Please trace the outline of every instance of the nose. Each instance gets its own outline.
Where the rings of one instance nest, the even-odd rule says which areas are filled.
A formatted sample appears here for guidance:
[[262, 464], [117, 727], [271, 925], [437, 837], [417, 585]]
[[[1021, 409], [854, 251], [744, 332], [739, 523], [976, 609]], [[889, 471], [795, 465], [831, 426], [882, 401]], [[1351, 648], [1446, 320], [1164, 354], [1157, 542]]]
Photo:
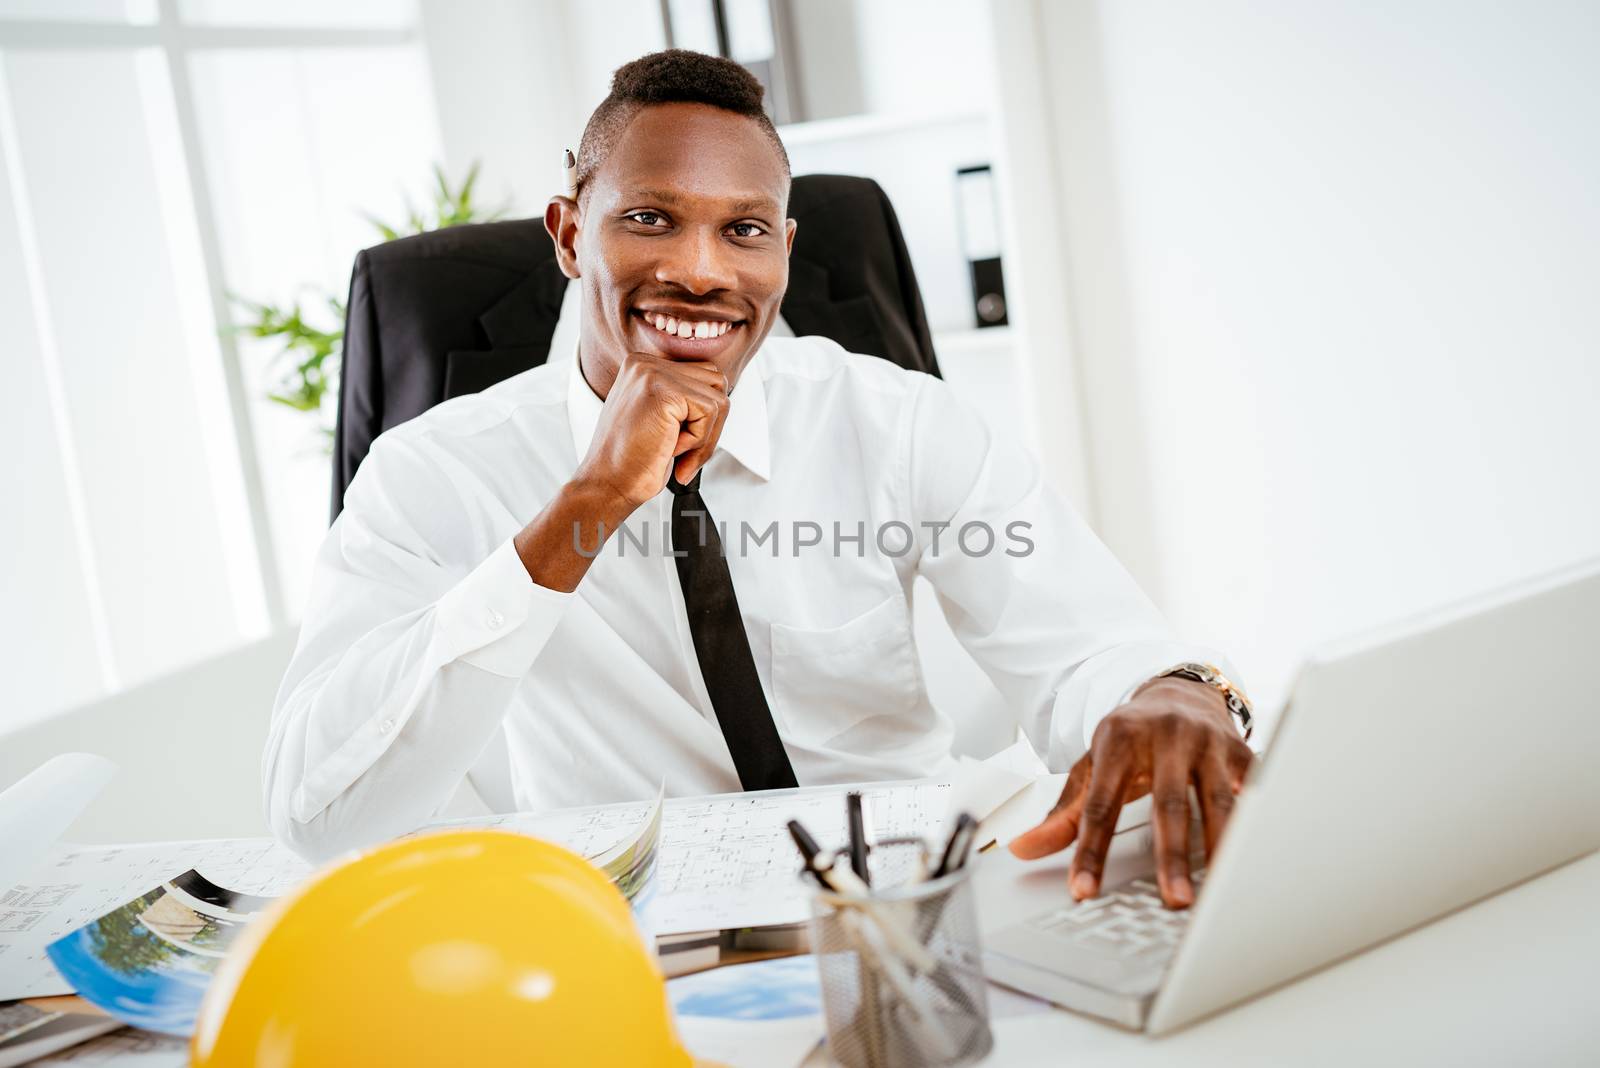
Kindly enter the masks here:
[[718, 290], [733, 289], [736, 283], [736, 275], [727, 257], [727, 250], [720, 238], [720, 231], [710, 227], [691, 227], [672, 239], [656, 269], [655, 275], [658, 282], [673, 285], [700, 297]]

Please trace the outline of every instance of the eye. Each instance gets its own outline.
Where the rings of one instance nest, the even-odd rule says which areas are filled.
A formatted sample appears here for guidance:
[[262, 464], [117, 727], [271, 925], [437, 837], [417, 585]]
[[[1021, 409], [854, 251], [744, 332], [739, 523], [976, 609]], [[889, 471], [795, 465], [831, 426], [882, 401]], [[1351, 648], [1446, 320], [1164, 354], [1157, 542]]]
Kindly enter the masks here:
[[664, 224], [666, 220], [661, 213], [647, 210], [642, 210], [629, 213], [624, 217], [647, 227], [657, 227]]
[[731, 225], [729, 229], [733, 236], [743, 238], [752, 238], [761, 236], [766, 233], [765, 228], [756, 223], [748, 222], [742, 222]]

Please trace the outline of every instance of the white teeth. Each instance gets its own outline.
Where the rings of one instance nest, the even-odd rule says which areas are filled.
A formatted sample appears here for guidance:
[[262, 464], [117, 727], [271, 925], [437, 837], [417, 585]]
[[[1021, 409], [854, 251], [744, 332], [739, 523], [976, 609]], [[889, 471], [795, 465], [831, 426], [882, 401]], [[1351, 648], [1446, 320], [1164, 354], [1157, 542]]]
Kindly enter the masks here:
[[680, 320], [673, 317], [657, 313], [643, 313], [643, 317], [659, 331], [685, 339], [692, 338], [706, 339], [720, 337], [728, 333], [736, 324], [724, 321], [698, 321]]

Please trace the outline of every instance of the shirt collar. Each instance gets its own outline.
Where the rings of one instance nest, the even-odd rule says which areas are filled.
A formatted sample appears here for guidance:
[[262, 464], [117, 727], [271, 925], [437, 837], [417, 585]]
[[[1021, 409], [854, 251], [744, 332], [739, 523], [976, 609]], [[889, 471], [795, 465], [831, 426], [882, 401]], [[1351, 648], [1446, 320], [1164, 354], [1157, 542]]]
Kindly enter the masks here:
[[[770, 479], [770, 435], [762, 369], [762, 355], [760, 350], [745, 368], [732, 395], [729, 414], [718, 442], [717, 451], [727, 453], [763, 481]], [[575, 454], [580, 460], [587, 455], [604, 403], [593, 391], [583, 376], [575, 345], [570, 364], [567, 406]]]

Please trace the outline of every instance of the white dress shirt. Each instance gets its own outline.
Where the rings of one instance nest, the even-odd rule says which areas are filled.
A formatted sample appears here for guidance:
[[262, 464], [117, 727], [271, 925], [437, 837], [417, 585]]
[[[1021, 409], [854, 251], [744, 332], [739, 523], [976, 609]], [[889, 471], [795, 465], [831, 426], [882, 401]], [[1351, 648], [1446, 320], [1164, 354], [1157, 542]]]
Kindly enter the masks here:
[[[570, 357], [524, 373], [481, 394], [449, 401], [376, 439], [319, 554], [298, 646], [277, 699], [263, 764], [266, 805], [273, 830], [300, 853], [319, 857], [407, 832], [437, 813], [486, 751], [508, 766], [511, 805], [530, 810], [648, 798], [664, 778], [670, 796], [735, 791], [740, 784], [702, 681], [667, 536], [671, 505], [666, 490], [638, 510], [602, 550], [573, 594], [533, 584], [510, 540], [574, 474], [603, 408]], [[1147, 678], [1183, 660], [1217, 660], [1213, 653], [1175, 642], [1161, 616], [1085, 524], [1042, 485], [1036, 461], [998, 440], [946, 382], [809, 338], [769, 338], [739, 381], [718, 447], [704, 471], [701, 494], [718, 522], [759, 678], [800, 785], [925, 777], [951, 766], [952, 720], [928, 700], [912, 630], [911, 590], [918, 574], [930, 580], [956, 636], [996, 684], [1036, 750], [1058, 771], [1082, 754], [1097, 722]]]

